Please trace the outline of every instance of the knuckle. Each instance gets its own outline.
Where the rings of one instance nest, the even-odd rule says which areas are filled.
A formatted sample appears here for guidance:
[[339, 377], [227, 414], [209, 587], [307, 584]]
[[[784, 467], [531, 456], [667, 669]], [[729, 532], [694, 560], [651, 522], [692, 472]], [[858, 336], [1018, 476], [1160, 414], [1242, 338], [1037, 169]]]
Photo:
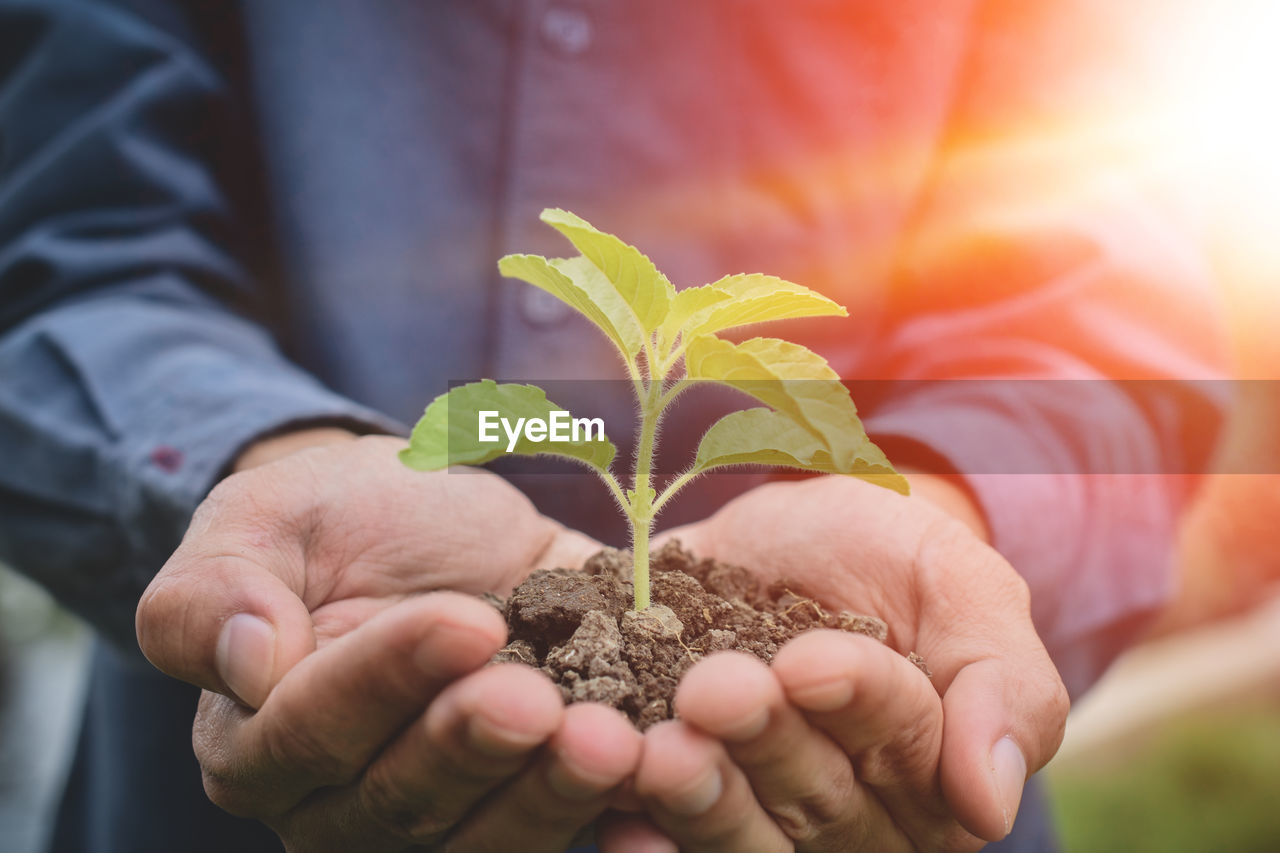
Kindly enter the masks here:
[[164, 671], [166, 661], [165, 648], [160, 635], [172, 609], [169, 599], [168, 579], [163, 571], [154, 579], [144, 592], [139, 602], [135, 617], [135, 630], [140, 649], [145, 657], [158, 668]]
[[820, 834], [820, 829], [810, 818], [809, 810], [804, 806], [798, 803], [788, 803], [768, 808], [769, 813], [775, 823], [789, 839], [800, 844], [806, 844], [815, 841]]
[[857, 835], [858, 816], [851, 805], [854, 787], [853, 769], [848, 762], [842, 762], [838, 769], [824, 776], [822, 787], [785, 804], [770, 806], [769, 813], [780, 829], [801, 849], [848, 849], [839, 845], [832, 847], [832, 838], [848, 839]]
[[366, 774], [359, 788], [361, 810], [380, 830], [393, 838], [415, 845], [428, 845], [434, 843], [450, 829], [451, 822], [437, 814], [429, 803], [406, 796], [403, 788], [385, 772], [374, 765]]
[[[911, 758], [901, 752], [891, 752], [883, 747], [876, 747], [868, 750], [853, 759], [857, 778], [863, 783], [873, 788], [881, 788], [891, 785], [900, 778], [903, 766], [915, 766], [909, 763]], [[909, 745], [904, 747], [904, 751], [911, 749]]]
[[252, 786], [244, 757], [237, 754], [228, 730], [238, 712], [234, 703], [222, 696], [205, 691], [201, 698], [192, 732], [193, 751], [200, 768], [205, 792], [210, 801], [223, 810], [238, 816], [261, 818], [268, 816], [270, 809], [265, 799]]
[[1070, 710], [1071, 704], [1070, 696], [1061, 678], [1055, 672], [1053, 682], [1050, 704], [1051, 719], [1060, 726], [1064, 725]]
[[924, 717], [917, 717], [903, 722], [901, 729], [890, 741], [866, 750], [853, 760], [855, 776], [862, 782], [874, 788], [889, 788], [900, 782], [904, 773], [915, 773], [936, 765], [940, 749], [940, 733], [937, 726]]
[[181, 678], [188, 675], [184, 623], [188, 617], [192, 603], [192, 589], [183, 572], [175, 568], [172, 560], [152, 581], [141, 597], [135, 615], [135, 630], [140, 650], [149, 662], [165, 673]]
[[301, 776], [319, 786], [351, 784], [358, 774], [358, 769], [352, 767], [345, 758], [335, 753], [331, 747], [317, 736], [310, 727], [278, 724], [270, 728], [266, 741], [272, 761], [291, 776]]
[[1016, 607], [1018, 612], [1030, 614], [1031, 602], [1031, 593], [1029, 585], [1023, 576], [1010, 568], [1007, 574], [1009, 587], [1008, 592], [1011, 603]]
[[258, 799], [247, 794], [237, 780], [228, 777], [218, 770], [202, 766], [202, 777], [203, 787], [207, 797], [214, 805], [231, 814], [240, 817], [260, 818], [265, 816]]
[[1045, 707], [1043, 728], [1045, 741], [1044, 761], [1053, 755], [1061, 744], [1065, 735], [1066, 723], [1071, 704], [1068, 692], [1060, 677], [1054, 672], [1045, 692], [1047, 698]]

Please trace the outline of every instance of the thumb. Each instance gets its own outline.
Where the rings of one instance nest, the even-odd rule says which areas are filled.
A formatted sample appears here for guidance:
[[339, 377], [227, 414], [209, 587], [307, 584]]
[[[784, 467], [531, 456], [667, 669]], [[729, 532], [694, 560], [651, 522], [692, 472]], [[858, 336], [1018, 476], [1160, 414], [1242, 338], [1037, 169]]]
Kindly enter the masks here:
[[533, 569], [552, 569], [562, 567], [577, 569], [589, 558], [599, 552], [604, 546], [598, 541], [582, 533], [551, 522], [554, 526], [551, 538], [546, 546], [533, 560]]
[[992, 842], [1009, 834], [1018, 810], [1026, 780], [1047, 763], [1061, 745], [1069, 703], [1068, 693], [1032, 622], [1028, 585], [1000, 555], [971, 536], [960, 535], [953, 525], [923, 546], [917, 555], [919, 570], [927, 580], [917, 646], [933, 670], [935, 686], [942, 695], [943, 733], [940, 761], [940, 778], [946, 800], [961, 824], [971, 833]]
[[1011, 832], [1027, 779], [1053, 756], [1061, 742], [1068, 705], [1065, 689], [1046, 656], [1041, 671], [1028, 673], [1016, 662], [987, 659], [962, 667], [943, 695], [943, 737], [940, 772], [944, 795], [961, 824], [972, 833], [988, 841], [999, 841]]
[[221, 484], [198, 510], [186, 537], [143, 594], [135, 617], [139, 647], [150, 662], [166, 674], [200, 687], [232, 697], [258, 709], [283, 675], [316, 647], [310, 612], [300, 597], [305, 583], [305, 557], [300, 537], [286, 535], [290, 525], [246, 524], [243, 507], [252, 506], [259, 515], [263, 511], [262, 501], [249, 501], [241, 483], [234, 479]]

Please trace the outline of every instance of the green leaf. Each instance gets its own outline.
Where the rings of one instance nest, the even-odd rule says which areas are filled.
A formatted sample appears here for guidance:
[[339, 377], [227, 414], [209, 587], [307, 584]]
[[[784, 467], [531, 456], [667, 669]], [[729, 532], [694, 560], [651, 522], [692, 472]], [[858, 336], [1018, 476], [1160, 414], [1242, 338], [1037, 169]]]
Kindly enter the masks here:
[[574, 308], [598, 326], [626, 357], [633, 359], [643, 346], [644, 335], [630, 308], [612, 285], [595, 266], [582, 257], [550, 260], [539, 255], [508, 255], [499, 260], [499, 270], [505, 276], [522, 280], [547, 292]]
[[726, 277], [707, 286], [731, 295], [731, 300], [716, 303], [690, 317], [687, 330], [688, 338], [761, 322], [815, 316], [849, 316], [845, 308], [813, 290], [777, 277], [759, 274], [740, 274]]
[[665, 355], [674, 345], [676, 340], [689, 325], [690, 318], [705, 314], [706, 310], [719, 303], [732, 299], [732, 294], [713, 285], [705, 285], [682, 289], [675, 294], [666, 317], [659, 329], [659, 350]]
[[728, 414], [712, 425], [699, 444], [694, 467], [700, 471], [727, 466], [752, 464], [789, 467], [824, 473], [856, 476], [901, 493], [909, 494], [906, 479], [897, 474], [883, 453], [862, 433], [860, 446], [848, 466], [837, 466], [822, 441], [786, 414], [764, 408], [754, 408]]
[[747, 393], [776, 410], [785, 413], [823, 442], [836, 466], [845, 467], [851, 465], [865, 436], [850, 394], [825, 359], [803, 346], [774, 338], [754, 338], [737, 345], [706, 334], [692, 340], [685, 354], [688, 378], [717, 381]]
[[497, 441], [480, 441], [480, 412], [496, 412], [499, 418], [506, 418], [511, 432], [516, 432], [519, 418], [549, 421], [553, 412], [566, 411], [546, 399], [545, 391], [535, 386], [510, 383], [502, 384], [487, 379], [454, 388], [432, 401], [412, 431], [409, 447], [399, 453], [401, 461], [409, 467], [419, 470], [436, 470], [453, 465], [481, 465], [509, 453], [520, 455], [553, 455], [576, 460], [606, 472], [616, 452], [614, 445], [605, 438], [588, 441], [581, 435], [579, 441], [532, 441], [520, 429], [513, 448], [508, 450], [511, 439], [508, 429], [499, 424], [490, 434], [497, 434]]
[[615, 236], [598, 230], [589, 223], [572, 213], [559, 209], [548, 208], [542, 212], [540, 219], [559, 231], [593, 264], [600, 270], [621, 296], [646, 335], [657, 329], [666, 316], [675, 292], [670, 282], [643, 253]]
[[660, 345], [664, 353], [674, 347], [678, 335], [687, 343], [698, 336], [762, 322], [817, 316], [848, 316], [845, 308], [813, 290], [777, 277], [760, 274], [738, 274], [725, 277], [711, 284], [679, 291], [666, 319], [660, 329]]

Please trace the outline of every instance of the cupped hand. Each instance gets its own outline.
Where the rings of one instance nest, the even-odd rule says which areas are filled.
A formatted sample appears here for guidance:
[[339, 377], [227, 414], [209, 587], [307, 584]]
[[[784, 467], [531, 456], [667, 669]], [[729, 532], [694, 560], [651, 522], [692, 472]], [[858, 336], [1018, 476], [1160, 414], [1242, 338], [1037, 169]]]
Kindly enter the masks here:
[[542, 675], [518, 664], [484, 666], [505, 641], [505, 625], [493, 607], [460, 592], [506, 592], [538, 566], [576, 565], [598, 545], [538, 514], [521, 494], [496, 476], [477, 471], [424, 474], [405, 469], [395, 456], [403, 442], [388, 437], [343, 438], [332, 445], [250, 457], [256, 465], [223, 481], [197, 511], [184, 541], [146, 591], [138, 608], [137, 629], [142, 652], [162, 671], [203, 688], [193, 741], [211, 799], [233, 813], [259, 818], [275, 829], [290, 850], [397, 851], [412, 848], [559, 851], [606, 806], [614, 788], [631, 776], [640, 756], [640, 738], [625, 719], [608, 708], [587, 705], [564, 709], [557, 689]]
[[[719, 851], [973, 850], [1009, 834], [1027, 777], [1046, 763], [1060, 745], [1068, 703], [1066, 692], [1031, 622], [1027, 586], [1008, 563], [982, 541], [979, 516], [952, 490], [924, 477], [912, 482], [925, 496], [904, 498], [858, 480], [831, 477], [763, 486], [733, 501], [711, 519], [673, 531], [696, 554], [750, 567], [766, 581], [788, 577], [833, 607], [878, 615], [889, 624], [888, 644], [829, 630], [809, 633], [786, 644], [769, 667], [745, 654], [724, 653], [703, 659], [684, 677], [675, 700], [680, 719], [649, 730], [634, 788], [648, 815], [613, 818], [601, 836], [607, 853], [668, 850]], [[904, 656], [910, 650], [922, 655], [932, 672], [931, 680]]]

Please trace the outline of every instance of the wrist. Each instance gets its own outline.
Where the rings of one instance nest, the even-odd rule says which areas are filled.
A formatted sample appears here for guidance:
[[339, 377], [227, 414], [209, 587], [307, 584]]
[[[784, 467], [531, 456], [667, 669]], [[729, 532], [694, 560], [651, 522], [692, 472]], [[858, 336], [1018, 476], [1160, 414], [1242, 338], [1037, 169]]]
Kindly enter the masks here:
[[229, 469], [230, 473], [236, 473], [270, 463], [307, 448], [330, 445], [355, 440], [359, 436], [349, 430], [338, 427], [310, 427], [269, 436], [249, 444], [236, 458]]

